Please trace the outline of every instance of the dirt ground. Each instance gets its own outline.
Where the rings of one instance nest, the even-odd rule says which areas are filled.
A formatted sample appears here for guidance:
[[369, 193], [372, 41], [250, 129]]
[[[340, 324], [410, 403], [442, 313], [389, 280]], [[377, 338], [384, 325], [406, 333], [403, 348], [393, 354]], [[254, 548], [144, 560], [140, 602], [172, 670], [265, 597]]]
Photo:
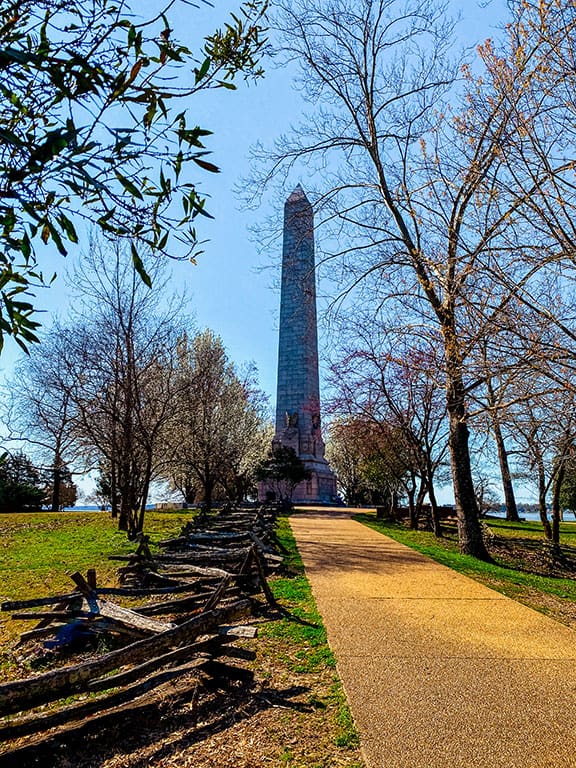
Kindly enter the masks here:
[[364, 765], [356, 740], [342, 745], [342, 730], [339, 724], [339, 699], [333, 692], [338, 684], [334, 670], [328, 668], [312, 673], [293, 673], [290, 645], [275, 638], [258, 638], [241, 642], [245, 649], [256, 651], [256, 660], [225, 659], [245, 676], [236, 680], [196, 673], [161, 687], [152, 702], [148, 701], [140, 707], [128, 706], [119, 718], [95, 731], [88, 727], [38, 747], [32, 752], [0, 756], [0, 766], [48, 765], [52, 768], [136, 768], [153, 765], [158, 768], [257, 768], [360, 768]]

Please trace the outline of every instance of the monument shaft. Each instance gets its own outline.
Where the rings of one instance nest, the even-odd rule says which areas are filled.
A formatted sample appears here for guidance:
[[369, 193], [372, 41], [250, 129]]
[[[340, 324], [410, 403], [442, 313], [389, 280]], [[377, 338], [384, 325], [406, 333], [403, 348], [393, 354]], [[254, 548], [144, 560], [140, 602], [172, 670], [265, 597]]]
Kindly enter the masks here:
[[321, 429], [317, 331], [313, 209], [302, 188], [298, 186], [285, 202], [281, 291], [276, 419], [274, 444], [292, 447], [311, 474], [311, 479], [296, 487], [293, 497], [294, 501], [323, 502], [333, 501], [336, 495], [336, 480], [324, 457], [324, 446]]

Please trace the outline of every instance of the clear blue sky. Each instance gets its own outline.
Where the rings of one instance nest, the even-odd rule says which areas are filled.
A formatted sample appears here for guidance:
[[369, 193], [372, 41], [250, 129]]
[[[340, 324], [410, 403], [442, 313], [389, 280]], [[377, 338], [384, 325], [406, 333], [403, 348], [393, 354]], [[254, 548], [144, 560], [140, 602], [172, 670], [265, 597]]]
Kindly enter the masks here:
[[[206, 96], [196, 97], [190, 102], [190, 120], [215, 131], [206, 143], [222, 173], [215, 176], [200, 173], [198, 179], [210, 195], [209, 208], [215, 218], [212, 222], [200, 221], [201, 236], [209, 240], [197, 266], [186, 263], [173, 265], [175, 286], [187, 285], [192, 299], [192, 309], [199, 327], [209, 327], [221, 336], [231, 358], [238, 363], [251, 360], [258, 366], [261, 385], [274, 402], [276, 381], [278, 292], [273, 286], [276, 275], [269, 256], [259, 254], [250, 230], [276, 212], [268, 204], [257, 210], [242, 210], [235, 188], [250, 171], [248, 158], [250, 147], [258, 140], [268, 145], [302, 115], [303, 104], [291, 85], [292, 73], [266, 64], [266, 77], [257, 84], [240, 85], [236, 92], [220, 90]], [[461, 31], [463, 44], [470, 45], [492, 34], [492, 27], [503, 22], [505, 10], [504, 0], [492, 0], [487, 4], [469, 0], [451, 0], [452, 10], [462, 14]], [[215, 7], [183, 8], [173, 20], [176, 34], [194, 46], [236, 7], [236, 3], [215, 1]], [[42, 321], [48, 326], [53, 312], [62, 312], [69, 300], [69, 292], [63, 278], [67, 265], [66, 260], [56, 257], [49, 261], [60, 277], [51, 288], [37, 292], [37, 305], [47, 310]], [[0, 359], [0, 372], [8, 375], [20, 353], [12, 341], [8, 341]], [[141, 0], [132, 4], [143, 16], [158, 5], [159, 0]], [[306, 188], [306, 179], [294, 177], [294, 186], [299, 180]], [[280, 257], [280, 242], [278, 248], [278, 264]]]

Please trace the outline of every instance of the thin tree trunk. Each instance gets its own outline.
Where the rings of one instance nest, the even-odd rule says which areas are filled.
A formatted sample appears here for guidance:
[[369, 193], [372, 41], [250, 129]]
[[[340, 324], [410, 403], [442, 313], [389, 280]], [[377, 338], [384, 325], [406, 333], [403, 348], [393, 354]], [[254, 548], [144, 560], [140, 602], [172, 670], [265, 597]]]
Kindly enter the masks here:
[[210, 479], [205, 482], [204, 488], [204, 502], [205, 512], [207, 513], [211, 512], [212, 508], [213, 498], [213, 484]]
[[424, 478], [425, 477], [421, 477], [415, 505], [416, 515], [417, 521], [421, 518], [423, 509], [424, 499], [426, 495], [426, 482]]
[[398, 520], [399, 505], [398, 501], [398, 493], [396, 489], [392, 491], [390, 498], [390, 507], [391, 515], [393, 520]]
[[119, 516], [118, 501], [118, 496], [117, 479], [116, 462], [111, 459], [110, 466], [110, 492], [111, 496], [110, 500], [111, 504], [111, 516], [114, 520]]
[[505, 502], [506, 512], [506, 521], [519, 522], [520, 518], [518, 513], [509, 465], [507, 452], [500, 425], [496, 418], [493, 421], [493, 432], [497, 448]]
[[415, 498], [415, 486], [409, 487], [411, 488], [406, 487], [406, 492], [408, 501], [409, 517], [409, 528], [413, 530], [417, 530], [418, 526], [418, 518], [416, 513]]
[[427, 485], [427, 490], [430, 503], [433, 530], [435, 537], [440, 538], [444, 537], [441, 525], [439, 511], [434, 489], [433, 481], [429, 477]]

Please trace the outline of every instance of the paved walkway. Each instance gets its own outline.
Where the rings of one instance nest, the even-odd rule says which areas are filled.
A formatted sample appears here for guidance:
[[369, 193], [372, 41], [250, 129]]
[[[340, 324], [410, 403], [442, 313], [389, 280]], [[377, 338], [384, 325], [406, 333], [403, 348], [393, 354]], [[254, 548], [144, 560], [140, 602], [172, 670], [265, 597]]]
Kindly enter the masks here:
[[576, 632], [443, 566], [350, 519], [348, 512], [328, 510], [297, 513], [290, 520], [314, 593], [361, 738], [367, 768], [576, 768]]

